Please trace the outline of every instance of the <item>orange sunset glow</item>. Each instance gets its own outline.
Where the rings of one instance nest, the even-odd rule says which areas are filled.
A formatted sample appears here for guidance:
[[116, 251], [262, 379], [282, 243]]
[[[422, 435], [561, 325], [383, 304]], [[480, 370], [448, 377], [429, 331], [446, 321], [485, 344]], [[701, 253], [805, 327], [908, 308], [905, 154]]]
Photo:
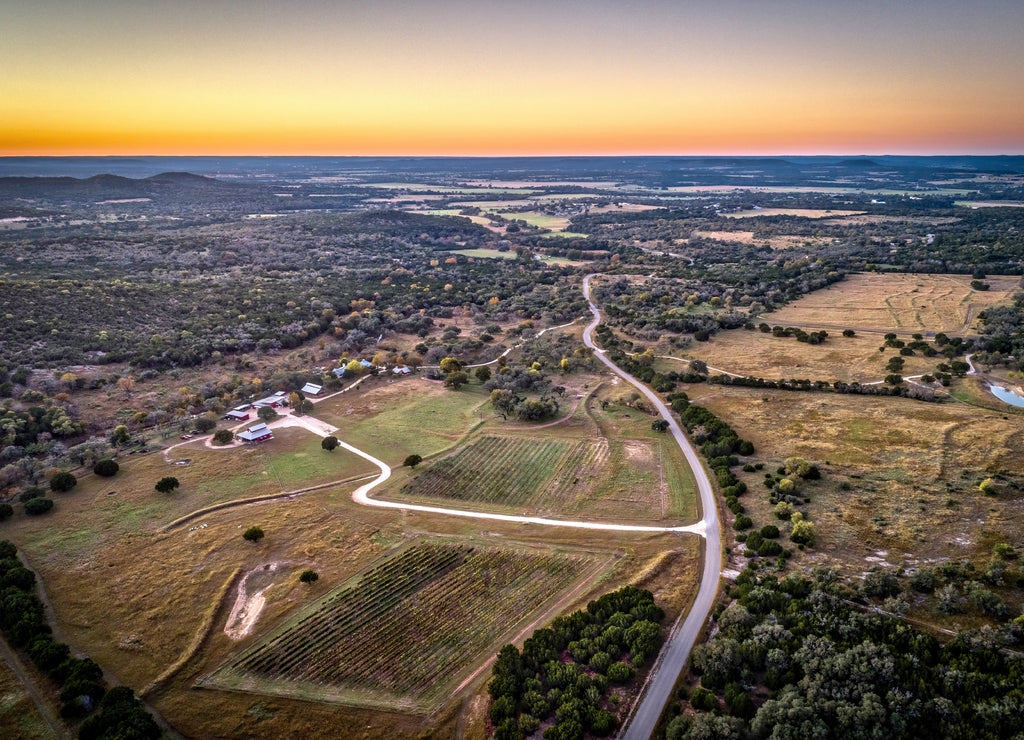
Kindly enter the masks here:
[[93, 3], [52, 2], [9, 4], [0, 10], [5, 42], [0, 49], [0, 155], [169, 154], [668, 154], [884, 152], [927, 153], [1024, 153], [1024, 4], [1008, 1], [903, 3], [762, 2], [680, 3], [401, 2], [133, 3], [108, 1]]

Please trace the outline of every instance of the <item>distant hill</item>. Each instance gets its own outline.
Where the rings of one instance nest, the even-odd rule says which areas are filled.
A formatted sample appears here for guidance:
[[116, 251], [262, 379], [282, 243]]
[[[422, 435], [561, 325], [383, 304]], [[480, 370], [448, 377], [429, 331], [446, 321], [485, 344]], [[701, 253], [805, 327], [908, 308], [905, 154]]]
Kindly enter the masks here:
[[223, 193], [237, 190], [245, 186], [185, 172], [166, 172], [151, 177], [136, 179], [110, 174], [102, 174], [82, 179], [70, 177], [0, 177], [0, 198], [28, 198], [76, 200], [97, 200], [112, 199], [178, 197], [206, 193]]

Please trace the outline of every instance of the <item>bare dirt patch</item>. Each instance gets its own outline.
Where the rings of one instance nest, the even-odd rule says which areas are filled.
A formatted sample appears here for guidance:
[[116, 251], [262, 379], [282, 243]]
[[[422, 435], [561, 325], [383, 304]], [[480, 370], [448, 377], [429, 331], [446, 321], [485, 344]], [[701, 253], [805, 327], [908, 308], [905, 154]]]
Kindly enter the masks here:
[[271, 580], [281, 564], [276, 561], [261, 566], [248, 572], [239, 582], [235, 601], [225, 625], [224, 632], [230, 639], [237, 640], [251, 634], [266, 602], [265, 593], [274, 584], [270, 583], [260, 586], [262, 581]]

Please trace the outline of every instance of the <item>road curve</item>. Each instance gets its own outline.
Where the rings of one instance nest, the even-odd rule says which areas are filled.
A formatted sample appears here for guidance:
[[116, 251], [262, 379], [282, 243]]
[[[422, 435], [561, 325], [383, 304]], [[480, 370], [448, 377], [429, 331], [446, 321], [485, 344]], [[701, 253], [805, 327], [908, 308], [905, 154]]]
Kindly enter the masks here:
[[[686, 533], [704, 535], [704, 522], [674, 527], [606, 523], [568, 520], [490, 513], [389, 501], [370, 498], [368, 493], [391, 478], [392, 469], [388, 464], [369, 454], [339, 439], [339, 446], [377, 466], [380, 471], [379, 475], [356, 489], [352, 495], [353, 501], [361, 505], [468, 518], [545, 526], [592, 530], [649, 533]], [[289, 413], [281, 416], [268, 425], [272, 428], [287, 426], [299, 426], [321, 437], [337, 433], [337, 428], [309, 415], [299, 417]]]
[[648, 740], [653, 734], [658, 721], [669, 699], [677, 679], [704, 624], [717, 596], [722, 564], [722, 551], [720, 530], [712, 485], [696, 452], [685, 436], [670, 411], [657, 395], [638, 380], [615, 365], [593, 342], [592, 335], [601, 318], [600, 312], [591, 298], [590, 282], [593, 275], [584, 277], [583, 290], [593, 316], [591, 323], [583, 331], [583, 341], [611, 371], [637, 388], [669, 424], [669, 429], [691, 468], [697, 483], [701, 506], [705, 540], [703, 569], [697, 595], [690, 610], [677, 621], [649, 676], [641, 697], [619, 736], [619, 740]]

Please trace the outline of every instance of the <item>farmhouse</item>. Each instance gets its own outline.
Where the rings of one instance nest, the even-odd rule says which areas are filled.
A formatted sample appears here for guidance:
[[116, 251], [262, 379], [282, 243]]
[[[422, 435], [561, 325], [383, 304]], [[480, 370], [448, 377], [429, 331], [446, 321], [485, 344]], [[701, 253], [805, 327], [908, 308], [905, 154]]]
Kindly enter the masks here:
[[302, 387], [301, 392], [306, 395], [309, 396], [309, 395], [316, 396], [320, 394], [323, 386], [308, 382]]
[[244, 421], [249, 419], [249, 413], [245, 410], [236, 409], [229, 411], [222, 417], [226, 420], [235, 421]]
[[273, 439], [272, 432], [265, 423], [261, 423], [248, 428], [246, 431], [238, 433], [237, 437], [245, 442], [253, 444]]
[[268, 407], [277, 408], [287, 404], [287, 395], [284, 391], [280, 391], [272, 395], [254, 402], [252, 406], [256, 408]]

